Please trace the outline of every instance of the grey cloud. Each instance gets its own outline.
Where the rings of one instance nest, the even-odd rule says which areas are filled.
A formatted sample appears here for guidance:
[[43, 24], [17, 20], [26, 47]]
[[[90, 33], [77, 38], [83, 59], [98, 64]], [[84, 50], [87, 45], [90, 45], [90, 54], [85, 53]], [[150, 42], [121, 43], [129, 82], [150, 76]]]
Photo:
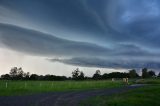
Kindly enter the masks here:
[[[157, 4], [160, 4], [160, 1], [156, 0], [140, 0], [142, 1], [134, 0], [130, 1], [126, 0], [103, 0], [99, 1], [95, 0], [41, 0], [30, 0], [24, 1], [20, 0], [16, 0], [16, 2], [12, 2], [9, 0], [1, 0], [0, 3], [1, 5], [9, 10], [13, 10], [25, 17], [26, 17], [27, 21], [36, 25], [42, 29], [46, 32], [56, 33], [55, 36], [66, 38], [69, 37], [69, 39], [77, 40], [82, 41], [88, 41], [96, 43], [100, 43], [97, 41], [100, 40], [102, 45], [106, 45], [109, 43], [135, 43], [141, 45], [145, 47], [151, 47], [155, 49], [159, 49], [159, 44], [160, 40], [159, 35], [160, 30], [159, 29], [160, 23], [159, 19], [160, 15], [160, 6]], [[17, 20], [12, 20], [15, 21]]]
[[88, 57], [86, 56], [93, 57], [103, 57], [103, 58], [111, 56], [136, 56], [150, 56], [155, 55], [157, 54], [148, 53], [150, 52], [141, 49], [141, 48], [134, 45], [124, 44], [118, 44], [118, 46], [111, 48], [102, 47], [95, 44], [83, 42], [77, 42], [63, 39], [55, 37], [52, 35], [28, 29], [15, 26], [1, 23], [0, 26], [0, 42], [4, 44], [6, 46], [12, 49], [23, 52], [27, 53], [43, 55], [54, 56], [52, 55], [63, 56], [74, 56], [79, 57], [77, 56]]
[[117, 44], [116, 49], [115, 47], [113, 51], [115, 52], [113, 54], [116, 56], [122, 56], [126, 57], [124, 56], [129, 57], [157, 57], [155, 56], [159, 57], [160, 56], [159, 53], [154, 53], [147, 50], [143, 49], [144, 48], [137, 45], [131, 44]]
[[126, 0], [118, 0], [120, 1], [112, 0], [108, 0], [110, 1], [109, 5], [111, 6], [107, 8], [109, 9], [107, 21], [108, 20], [109, 22], [107, 23], [111, 29], [113, 33], [111, 33], [112, 37], [111, 38], [117, 42], [124, 42], [135, 43], [141, 45], [145, 47], [151, 47], [157, 49], [159, 49], [159, 45], [160, 46], [158, 42], [160, 42], [159, 34], [160, 30], [159, 28], [160, 24], [159, 17], [160, 19], [160, 5], [159, 7], [160, 1], [156, 0], [140, 0], [142, 1], [134, 0], [130, 1]]
[[22, 51], [26, 49], [26, 53], [28, 50], [29, 52], [31, 51], [39, 53], [41, 53], [40, 50], [44, 50], [41, 52], [47, 52], [51, 54], [53, 53], [60, 54], [58, 53], [63, 52], [63, 55], [68, 54], [72, 54], [70, 55], [77, 54], [78, 57], [80, 54], [85, 55], [83, 54], [95, 55], [93, 56], [98, 55], [104, 56], [102, 57], [109, 55], [107, 56], [117, 55], [121, 54], [126, 53], [133, 55], [138, 56], [137, 54], [139, 54], [139, 56], [146, 55], [154, 55], [148, 51], [145, 50], [138, 46], [131, 44], [115, 44], [115, 47], [110, 48], [110, 49], [105, 47], [99, 46], [95, 44], [91, 43], [83, 42], [77, 42], [69, 40], [62, 39], [57, 37], [55, 37], [52, 35], [37, 31], [20, 27], [12, 25], [0, 23], [0, 32], [1, 42], [7, 46], [11, 48], [15, 48], [22, 49]]
[[[37, 27], [40, 27], [44, 29], [48, 32], [56, 32], [56, 30], [59, 30], [58, 32], [61, 33], [61, 30], [58, 29], [60, 29], [65, 30], [65, 34], [66, 32], [68, 36], [72, 37], [76, 36], [77, 31], [78, 32], [81, 33], [81, 36], [86, 37], [87, 33], [89, 35], [94, 35], [98, 34], [100, 35], [104, 34], [105, 30], [102, 28], [101, 24], [93, 14], [89, 11], [87, 11], [81, 0], [36, 0], [30, 0], [24, 1], [20, 0], [16, 0], [16, 2], [10, 2], [10, 0], [1, 0], [0, 3], [5, 7], [11, 9], [9, 10], [14, 10], [18, 13], [26, 17], [27, 21], [29, 21], [40, 26]], [[62, 37], [62, 35], [62, 34], [57, 35]], [[72, 33], [75, 35], [74, 36], [70, 34]], [[78, 36], [76, 37], [80, 38], [82, 37]], [[65, 35], [63, 36], [64, 38], [65, 36]]]
[[[0, 26], [0, 43], [11, 49], [21, 52], [34, 55], [42, 55], [46, 57], [58, 56], [70, 58], [72, 59], [53, 59], [50, 61], [56, 61], [61, 62], [66, 64], [82, 66], [91, 67], [113, 68], [130, 68], [134, 67], [139, 68], [144, 66], [148, 66], [152, 68], [158, 68], [159, 66], [159, 62], [155, 61], [154, 59], [148, 60], [147, 61], [143, 58], [155, 57], [159, 58], [159, 54], [151, 53], [135, 45], [127, 44], [118, 44], [118, 46], [109, 49], [109, 48], [102, 47], [95, 44], [83, 42], [77, 42], [63, 39], [55, 37], [52, 35], [47, 34], [29, 29], [22, 28], [20, 27], [1, 23]], [[135, 58], [138, 60], [136, 61], [130, 61], [130, 58]], [[122, 62], [122, 58], [124, 59]], [[81, 58], [78, 57], [83, 57]]]
[[[134, 67], [138, 67], [152, 65], [149, 67], [159, 67], [159, 62], [156, 60], [159, 59], [160, 49], [159, 51], [160, 43], [160, 39], [159, 35], [160, 31], [160, 1], [158, 0], [114, 0], [67, 0], [29, 0], [25, 1], [21, 0], [15, 0], [15, 2], [8, 0], [0, 0], [0, 7], [3, 7], [6, 11], [13, 10], [12, 16], [16, 15], [17, 21], [15, 18], [11, 18], [9, 13], [12, 12], [7, 12], [0, 10], [1, 16], [0, 14], [0, 19], [8, 19], [8, 23], [15, 25], [4, 24], [0, 23], [0, 43], [4, 44], [5, 46], [14, 50], [31, 54], [39, 55], [43, 55], [47, 57], [54, 56], [70, 57], [73, 59], [68, 59], [56, 60], [68, 64], [81, 65], [90, 67], [94, 66], [101, 67], [121, 67], [125, 68]], [[130, 58], [136, 58], [137, 60], [130, 62]], [[122, 61], [122, 64], [116, 61], [121, 61], [121, 58], [127, 59]], [[27, 24], [25, 23], [32, 23], [26, 28]], [[19, 20], [24, 17], [26, 17], [19, 22]], [[65, 40], [67, 39], [73, 39], [71, 40]], [[86, 43], [88, 42], [94, 42], [92, 43]], [[24, 20], [26, 22], [21, 22]], [[93, 61], [97, 60], [97, 62]], [[37, 29], [33, 30], [30, 29]], [[81, 41], [83, 42], [76, 42]]]
[[3, 24], [1, 22], [0, 27], [0, 42], [4, 44], [6, 46], [12, 49], [22, 52], [34, 54], [54, 56], [54, 55], [61, 56], [98, 56], [96, 55], [104, 56], [108, 54], [110, 54], [110, 49], [108, 49], [104, 47], [99, 46], [95, 44], [88, 43], [82, 42], [77, 42], [63, 39], [55, 37], [52, 35], [47, 34], [40, 32], [32, 30], [19, 27], [11, 25]]
[[120, 69], [118, 68], [127, 69], [132, 69], [130, 68], [140, 69], [145, 67], [153, 69], [159, 69], [160, 67], [160, 61], [144, 60], [135, 60], [128, 58], [127, 60], [119, 59], [107, 59], [91, 58], [87, 58], [79, 57], [79, 58], [63, 59], [49, 59], [49, 61], [56, 62], [60, 62], [66, 64], [79, 66], [86, 67], [92, 67], [107, 68], [115, 68]]

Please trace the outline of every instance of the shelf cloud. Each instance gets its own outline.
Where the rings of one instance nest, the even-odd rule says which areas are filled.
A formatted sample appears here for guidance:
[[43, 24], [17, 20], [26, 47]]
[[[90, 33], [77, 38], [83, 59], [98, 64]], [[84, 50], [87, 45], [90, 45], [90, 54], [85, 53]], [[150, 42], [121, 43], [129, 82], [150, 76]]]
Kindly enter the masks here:
[[66, 0], [29, 0], [25, 1], [19, 0], [12, 1], [8, 0], [0, 0], [0, 48], [7, 48], [15, 51], [24, 53], [27, 55], [36, 55], [44, 57], [51, 62], [59, 62], [65, 64], [77, 66], [89, 67], [112, 68], [122, 68], [126, 69], [131, 68], [140, 68], [147, 67], [155, 69], [160, 69], [160, 47], [160, 35], [159, 37], [160, 29], [160, 1], [158, 0], [112, 0]]

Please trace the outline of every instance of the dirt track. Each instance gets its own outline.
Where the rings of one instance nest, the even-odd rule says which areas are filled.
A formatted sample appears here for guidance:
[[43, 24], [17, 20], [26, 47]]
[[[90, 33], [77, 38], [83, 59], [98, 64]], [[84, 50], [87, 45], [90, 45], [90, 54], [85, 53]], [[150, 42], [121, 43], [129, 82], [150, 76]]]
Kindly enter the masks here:
[[105, 95], [109, 95], [117, 93], [119, 93], [127, 91], [131, 89], [135, 89], [136, 88], [141, 87], [141, 85], [136, 85], [134, 86], [127, 86], [122, 88], [106, 89], [99, 90], [81, 91], [63, 92], [49, 93], [39, 94], [24, 96], [19, 96], [1, 97], [0, 95], [0, 106], [77, 106], [80, 101], [86, 99], [90, 97], [97, 96]]

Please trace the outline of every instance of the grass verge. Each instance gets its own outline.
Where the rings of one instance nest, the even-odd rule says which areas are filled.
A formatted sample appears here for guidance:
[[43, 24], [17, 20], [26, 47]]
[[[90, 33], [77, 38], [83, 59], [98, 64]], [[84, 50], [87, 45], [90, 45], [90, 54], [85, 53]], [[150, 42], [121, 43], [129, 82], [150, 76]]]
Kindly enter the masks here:
[[128, 91], [124, 93], [115, 94], [110, 96], [99, 96], [91, 98], [90, 98], [87, 100], [83, 101], [80, 105], [81, 106], [160, 106], [160, 85], [157, 83], [160, 82], [160, 81], [156, 80], [151, 80], [147, 79], [147, 81], [142, 81], [145, 82], [148, 84], [151, 84], [148, 82], [154, 83], [154, 85], [147, 85], [141, 88], [139, 88], [132, 90]]

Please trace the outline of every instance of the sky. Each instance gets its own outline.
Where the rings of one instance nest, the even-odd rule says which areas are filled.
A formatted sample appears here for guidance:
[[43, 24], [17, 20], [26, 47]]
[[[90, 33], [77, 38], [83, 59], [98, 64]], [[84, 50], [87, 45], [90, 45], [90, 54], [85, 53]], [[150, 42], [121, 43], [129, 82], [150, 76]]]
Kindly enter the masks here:
[[0, 0], [0, 74], [8, 73], [12, 67], [22, 67], [24, 71], [28, 71], [32, 73], [43, 74], [50, 74], [71, 76], [71, 72], [78, 67], [87, 75], [90, 76], [99, 68], [103, 73], [106, 73], [115, 71], [126, 72], [130, 69], [136, 69], [140, 72], [141, 69], [145, 67], [159, 72], [160, 66], [160, 1], [158, 0]]

